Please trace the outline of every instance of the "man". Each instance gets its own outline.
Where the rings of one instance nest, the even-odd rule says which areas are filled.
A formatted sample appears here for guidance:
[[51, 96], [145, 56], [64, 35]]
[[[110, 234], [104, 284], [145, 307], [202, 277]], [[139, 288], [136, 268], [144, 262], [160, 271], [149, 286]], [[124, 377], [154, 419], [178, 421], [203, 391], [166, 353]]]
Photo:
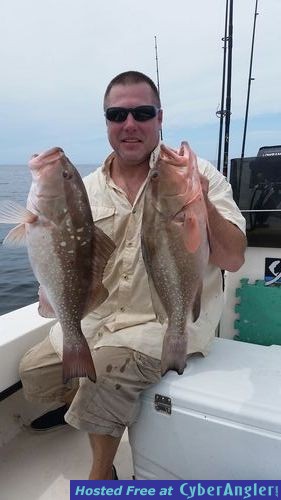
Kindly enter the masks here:
[[[63, 386], [61, 360], [62, 336], [59, 324], [53, 327], [48, 338], [27, 353], [21, 363], [21, 376], [26, 397], [32, 400], [51, 401], [60, 401], [70, 405], [65, 417], [66, 421], [75, 427], [89, 432], [90, 442], [93, 452], [93, 463], [89, 479], [112, 479], [113, 461], [124, 430], [134, 422], [138, 413], [138, 404], [141, 391], [160, 380], [160, 363], [162, 343], [165, 327], [157, 321], [153, 310], [148, 282], [140, 246], [140, 233], [146, 180], [157, 149], [162, 122], [161, 104], [156, 86], [147, 76], [134, 70], [119, 75], [111, 81], [105, 92], [104, 105], [108, 137], [114, 152], [106, 159], [102, 167], [84, 179], [88, 193], [95, 223], [116, 243], [116, 249], [106, 266], [103, 283], [110, 293], [107, 300], [82, 321], [82, 329], [89, 342], [97, 374], [97, 382], [93, 383], [87, 379], [81, 379], [79, 389], [75, 384]], [[243, 264], [246, 245], [244, 220], [233, 200], [230, 187], [222, 175], [208, 162], [198, 159], [209, 218], [211, 237], [211, 256], [203, 291], [201, 313], [197, 322], [191, 326], [188, 353], [199, 352], [206, 354], [220, 317], [222, 305], [221, 269], [236, 271]]]

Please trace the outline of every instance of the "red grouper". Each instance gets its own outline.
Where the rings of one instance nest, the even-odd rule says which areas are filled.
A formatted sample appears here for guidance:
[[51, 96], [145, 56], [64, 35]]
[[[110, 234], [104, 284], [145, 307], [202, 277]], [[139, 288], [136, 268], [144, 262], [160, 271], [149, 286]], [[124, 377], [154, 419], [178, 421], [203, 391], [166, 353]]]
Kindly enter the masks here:
[[108, 260], [115, 248], [115, 243], [94, 224], [86, 190], [79, 173], [66, 156], [61, 148], [56, 147], [38, 155], [34, 155], [29, 163], [32, 176], [32, 183], [25, 208], [11, 201], [5, 201], [0, 204], [0, 222], [18, 224], [6, 237], [3, 244], [16, 245], [26, 244], [31, 265], [39, 285], [39, 314], [45, 317], [56, 317], [60, 323], [63, 333], [63, 380], [65, 384], [71, 377], [89, 377], [92, 381], [96, 381], [96, 374], [90, 350], [81, 329], [81, 319], [88, 313], [100, 305], [109, 295], [102, 283], [103, 273]]
[[152, 300], [156, 316], [163, 324], [165, 317], [169, 320], [164, 338], [161, 362], [162, 376], [170, 369], [182, 374], [186, 365], [186, 358], [188, 339], [188, 322], [197, 320], [200, 314], [200, 306], [203, 278], [209, 259], [208, 219], [205, 202], [202, 190], [196, 157], [186, 142], [183, 142], [178, 153], [162, 145], [158, 159], [150, 172], [145, 194], [144, 208], [141, 237], [142, 245], [142, 251], [151, 290]]

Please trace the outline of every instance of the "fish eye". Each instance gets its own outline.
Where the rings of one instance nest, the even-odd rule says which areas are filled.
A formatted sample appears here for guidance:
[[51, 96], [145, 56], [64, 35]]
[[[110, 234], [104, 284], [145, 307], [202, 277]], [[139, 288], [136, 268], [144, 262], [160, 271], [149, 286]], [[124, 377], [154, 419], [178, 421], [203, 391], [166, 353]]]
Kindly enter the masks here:
[[69, 179], [68, 180], [72, 178], [72, 174], [66, 170], [65, 169], [62, 173], [62, 175], [65, 179]]
[[159, 175], [160, 174], [156, 171], [152, 173], [151, 178], [152, 179], [157, 179]]

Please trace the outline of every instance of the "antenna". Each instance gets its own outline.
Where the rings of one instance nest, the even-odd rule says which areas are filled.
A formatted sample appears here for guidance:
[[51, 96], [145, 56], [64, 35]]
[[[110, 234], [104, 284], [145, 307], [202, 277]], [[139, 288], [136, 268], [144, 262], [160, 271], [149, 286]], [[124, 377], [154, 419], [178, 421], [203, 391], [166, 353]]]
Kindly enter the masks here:
[[252, 67], [253, 57], [254, 45], [255, 35], [256, 19], [258, 14], [257, 9], [258, 4], [258, 0], [256, 0], [254, 18], [253, 28], [252, 39], [251, 51], [250, 62], [249, 72], [248, 83], [247, 97], [246, 104], [245, 117], [244, 126], [243, 139], [242, 144], [241, 159], [245, 158], [244, 157], [245, 146], [246, 138], [247, 125], [248, 119], [249, 103], [251, 84], [254, 79], [253, 77], [252, 79]]
[[[158, 57], [157, 42], [157, 38], [158, 37], [154, 36], [155, 42], [155, 55], [156, 65], [157, 83], [157, 87], [159, 96], [160, 98], [160, 87], [159, 74]], [[160, 133], [160, 137], [162, 141], [163, 139], [163, 137], [162, 128], [161, 126]]]

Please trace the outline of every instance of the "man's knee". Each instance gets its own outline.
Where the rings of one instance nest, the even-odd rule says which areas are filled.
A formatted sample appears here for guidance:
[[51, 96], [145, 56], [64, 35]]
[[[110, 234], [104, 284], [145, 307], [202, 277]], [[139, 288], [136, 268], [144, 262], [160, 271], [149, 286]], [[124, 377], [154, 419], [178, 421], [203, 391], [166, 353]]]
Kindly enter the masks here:
[[19, 374], [21, 379], [24, 377], [26, 372], [30, 371], [31, 365], [30, 361], [30, 357], [28, 356], [28, 352], [26, 352], [22, 357], [19, 364]]
[[22, 383], [25, 396], [27, 399], [45, 402], [50, 401], [63, 401], [64, 403], [65, 396], [72, 389], [68, 386], [64, 386], [62, 378], [62, 364], [59, 358], [55, 352], [48, 338], [45, 339], [45, 340], [31, 348], [22, 358], [19, 365], [19, 372]]
[[53, 366], [62, 364], [58, 356], [54, 350], [48, 336], [43, 341], [35, 345], [24, 354], [20, 362], [19, 367], [20, 374], [24, 374], [28, 372], [40, 370], [43, 367]]

